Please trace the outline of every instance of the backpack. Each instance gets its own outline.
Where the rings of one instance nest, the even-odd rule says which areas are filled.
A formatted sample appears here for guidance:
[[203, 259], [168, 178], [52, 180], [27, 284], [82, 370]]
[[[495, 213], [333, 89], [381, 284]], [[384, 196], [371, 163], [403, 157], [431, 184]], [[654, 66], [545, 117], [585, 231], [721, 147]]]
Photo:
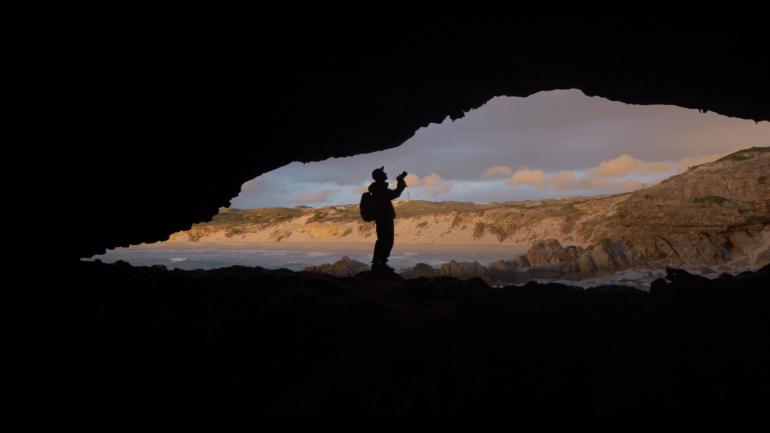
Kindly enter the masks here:
[[360, 204], [360, 213], [363, 220], [367, 222], [374, 221], [380, 212], [381, 211], [380, 206], [374, 199], [374, 197], [371, 192], [364, 192], [361, 197]]

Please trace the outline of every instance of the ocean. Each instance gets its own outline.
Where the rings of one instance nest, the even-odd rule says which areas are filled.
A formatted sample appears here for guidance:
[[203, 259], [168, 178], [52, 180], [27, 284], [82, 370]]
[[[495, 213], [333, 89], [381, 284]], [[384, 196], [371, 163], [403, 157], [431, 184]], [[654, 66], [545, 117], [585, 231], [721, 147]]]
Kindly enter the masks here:
[[[295, 271], [300, 271], [307, 267], [335, 262], [344, 256], [367, 264], [371, 263], [373, 245], [365, 244], [342, 244], [321, 243], [250, 245], [213, 245], [177, 244], [167, 242], [156, 244], [108, 250], [106, 254], [95, 256], [87, 260], [100, 260], [107, 263], [111, 263], [121, 260], [136, 266], [163, 265], [170, 269], [192, 270], [197, 269], [212, 269], [237, 265], [244, 266], [257, 266], [268, 269], [278, 269], [283, 268]], [[525, 248], [513, 247], [442, 246], [419, 244], [410, 244], [394, 247], [388, 263], [398, 271], [414, 267], [417, 263], [425, 263], [437, 267], [452, 260], [461, 261], [477, 261], [483, 265], [500, 260], [511, 260], [515, 255], [524, 253]]]
[[[366, 264], [371, 262], [373, 245], [361, 243], [324, 243], [318, 242], [306, 243], [236, 244], [229, 245], [181, 242], [163, 242], [161, 243], [108, 250], [106, 254], [95, 256], [86, 260], [100, 260], [109, 264], [121, 260], [136, 266], [162, 265], [169, 269], [193, 270], [198, 269], [212, 269], [238, 265], [271, 269], [287, 269], [300, 272], [307, 267], [333, 263], [345, 256]], [[395, 246], [388, 263], [399, 272], [413, 267], [419, 263], [425, 263], [435, 268], [451, 261], [466, 262], [476, 261], [485, 266], [497, 260], [511, 260], [514, 256], [526, 253], [526, 247], [506, 245], [455, 245], [406, 244]], [[580, 280], [535, 280], [542, 282], [555, 282], [586, 287], [610, 284], [619, 284], [647, 290], [654, 279], [665, 276], [664, 269], [634, 269], [618, 272], [612, 275]]]

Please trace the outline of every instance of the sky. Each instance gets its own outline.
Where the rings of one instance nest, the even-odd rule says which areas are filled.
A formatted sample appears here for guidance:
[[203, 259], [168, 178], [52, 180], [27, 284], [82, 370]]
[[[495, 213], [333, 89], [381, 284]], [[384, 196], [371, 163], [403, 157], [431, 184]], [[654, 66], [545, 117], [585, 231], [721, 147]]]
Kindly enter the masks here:
[[634, 190], [685, 170], [690, 166], [712, 161], [733, 151], [754, 146], [770, 147], [770, 123], [731, 118], [713, 113], [662, 105], [630, 105], [597, 97], [588, 97], [578, 90], [558, 90], [538, 93], [527, 97], [497, 97], [455, 121], [448, 120], [421, 129], [399, 147], [383, 151], [304, 164], [295, 162], [246, 182], [240, 194], [230, 202], [233, 208], [286, 207], [305, 205], [313, 207], [358, 203], [361, 194], [370, 183], [372, 170], [383, 165], [392, 182], [400, 171], [407, 171], [407, 189], [400, 198], [416, 200], [488, 202], [616, 193]]

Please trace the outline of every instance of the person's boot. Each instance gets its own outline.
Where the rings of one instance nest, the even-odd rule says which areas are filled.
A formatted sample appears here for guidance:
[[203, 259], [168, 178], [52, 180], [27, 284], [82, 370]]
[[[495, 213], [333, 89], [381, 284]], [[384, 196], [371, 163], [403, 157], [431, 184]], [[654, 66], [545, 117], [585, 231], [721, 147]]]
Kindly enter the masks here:
[[372, 264], [372, 271], [387, 272], [391, 273], [395, 272], [395, 269], [391, 267], [384, 263], [376, 263]]

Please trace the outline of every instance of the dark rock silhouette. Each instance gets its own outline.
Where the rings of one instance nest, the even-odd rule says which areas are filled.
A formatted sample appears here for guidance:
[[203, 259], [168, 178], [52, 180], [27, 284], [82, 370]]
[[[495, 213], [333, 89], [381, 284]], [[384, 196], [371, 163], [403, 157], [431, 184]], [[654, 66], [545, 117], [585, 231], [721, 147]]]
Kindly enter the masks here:
[[356, 274], [370, 270], [370, 266], [361, 262], [352, 259], [345, 255], [333, 264], [325, 264], [318, 266], [305, 267], [305, 271], [312, 272], [319, 272], [339, 277], [347, 277], [356, 275]]
[[452, 260], [448, 263], [441, 265], [438, 271], [438, 275], [446, 276], [459, 277], [463, 279], [477, 278], [481, 278], [487, 275], [487, 269], [476, 261], [472, 262], [459, 262]]
[[609, 239], [605, 239], [599, 243], [588, 248], [580, 254], [586, 256], [585, 263], [593, 263], [597, 271], [602, 272], [613, 272], [617, 270], [629, 269], [631, 262], [626, 256], [624, 248], [619, 242]]
[[657, 280], [649, 293], [618, 285], [584, 289], [557, 284], [530, 284], [492, 288], [477, 277], [466, 281], [445, 277], [407, 279], [369, 272], [342, 279], [319, 273], [237, 267], [206, 271], [178, 271], [87, 262], [63, 268], [45, 268], [57, 277], [55, 286], [42, 287], [26, 276], [7, 281], [2, 295], [6, 329], [3, 397], [8, 411], [18, 414], [146, 415], [150, 414], [355, 417], [404, 416], [588, 417], [605, 416], [765, 416], [770, 398], [770, 339], [770, 268], [711, 280], [671, 268], [666, 280]]
[[556, 264], [560, 261], [560, 258], [563, 248], [557, 240], [551, 239], [536, 242], [526, 253], [527, 260], [531, 267], [541, 267]]
[[[576, 280], [612, 274], [618, 271], [631, 268], [634, 262], [628, 258], [622, 245], [617, 241], [606, 239], [599, 243], [585, 248], [573, 246], [564, 247], [557, 241], [552, 239], [545, 241], [538, 241], [523, 255], [518, 256], [511, 260], [501, 260], [485, 266], [476, 261], [472, 262], [451, 261], [440, 266], [436, 269], [427, 264], [421, 263], [412, 268], [401, 271], [400, 275], [405, 278], [448, 276], [464, 280], [479, 278], [491, 285], [520, 284], [533, 279], [559, 279]], [[339, 261], [334, 264], [310, 269], [333, 275], [344, 276], [350, 273], [342, 274], [333, 269], [345, 268], [349, 266], [346, 261]]]
[[[770, 401], [767, 270], [707, 280], [679, 272], [654, 284], [649, 294], [614, 286], [587, 290], [555, 284], [491, 288], [479, 278], [462, 281], [447, 277], [409, 279], [366, 273], [347, 278], [240, 267], [186, 272], [77, 261], [112, 247], [156, 241], [212, 217], [236, 195], [244, 182], [293, 161], [306, 162], [381, 150], [400, 145], [422, 126], [460, 117], [497, 95], [525, 96], [541, 90], [570, 88], [628, 103], [677, 105], [757, 120], [770, 120], [770, 92], [767, 79], [765, 17], [630, 15], [482, 15], [224, 18], [30, 18], [10, 25], [12, 86], [8, 165], [4, 171], [9, 235], [2, 296], [4, 378], [1, 390], [6, 412], [23, 415], [223, 415], [335, 417], [592, 416], [766, 416]], [[58, 221], [55, 241], [45, 229], [52, 216], [26, 205], [43, 192]]]
[[736, 151], [713, 162], [690, 167], [684, 172], [669, 178], [656, 185], [632, 192], [617, 208], [617, 222], [611, 238], [623, 240], [623, 244], [631, 253], [631, 259], [644, 261], [659, 266], [693, 267], [731, 265], [748, 267], [752, 265], [747, 256], [754, 256], [759, 248], [770, 241], [770, 187], [762, 181], [764, 174], [770, 171], [770, 147], [754, 147]]
[[[401, 144], [422, 126], [460, 117], [497, 95], [524, 96], [543, 90], [577, 88], [588, 94], [634, 104], [670, 104], [756, 120], [770, 120], [770, 91], [762, 52], [766, 44], [764, 15], [702, 16], [689, 20], [662, 14], [554, 15], [555, 14], [322, 17], [277, 16], [258, 20], [249, 17], [209, 18], [38, 18], [17, 20], [10, 31], [17, 36], [13, 56], [15, 107], [9, 135], [22, 138], [15, 147], [10, 203], [19, 205], [52, 185], [67, 194], [48, 194], [47, 207], [59, 210], [55, 258], [74, 260], [102, 252], [104, 248], [157, 241], [212, 217], [238, 193], [243, 183], [292, 161], [314, 161], [387, 149]], [[14, 228], [12, 246], [32, 254], [51, 238], [37, 229], [51, 223], [48, 213], [18, 212], [6, 214]], [[206, 171], [190, 169], [205, 164]]]
[[755, 260], [754, 265], [763, 265], [770, 264], [770, 247], [769, 247], [759, 254], [757, 256]]
[[412, 268], [399, 273], [405, 278], [435, 277], [438, 273], [438, 271], [429, 265], [424, 263], [419, 263]]

